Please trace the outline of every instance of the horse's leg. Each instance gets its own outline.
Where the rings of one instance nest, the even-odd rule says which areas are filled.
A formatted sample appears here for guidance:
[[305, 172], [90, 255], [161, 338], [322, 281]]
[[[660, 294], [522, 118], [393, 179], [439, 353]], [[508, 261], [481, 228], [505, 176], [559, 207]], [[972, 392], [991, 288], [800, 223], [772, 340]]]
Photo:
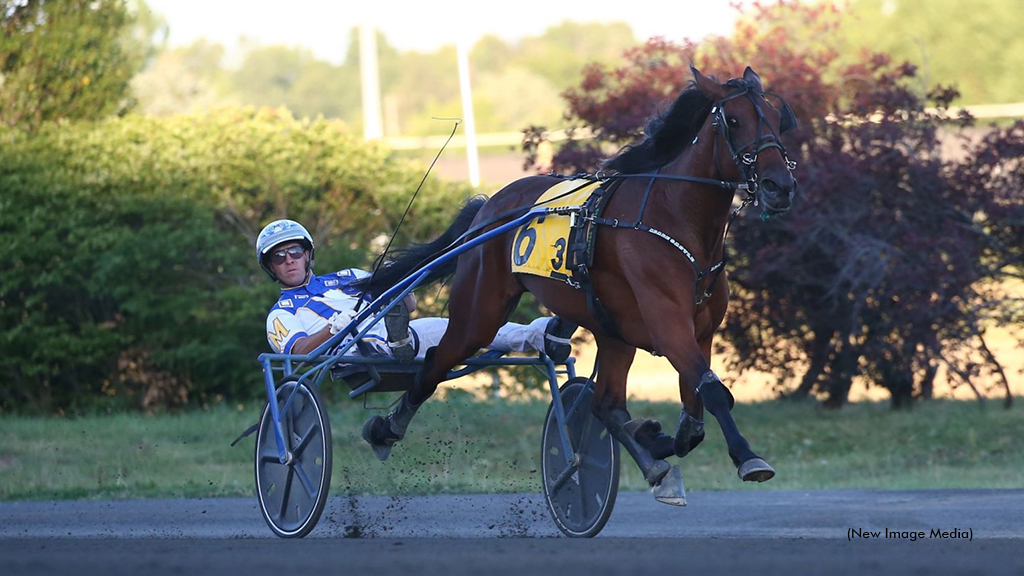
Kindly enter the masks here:
[[[386, 460], [393, 445], [403, 438], [409, 424], [423, 402], [435, 392], [437, 387], [447, 376], [449, 370], [489, 344], [503, 324], [509, 307], [515, 305], [522, 291], [512, 280], [503, 261], [496, 258], [486, 258], [484, 249], [464, 255], [452, 286], [448, 328], [435, 349], [428, 350], [423, 366], [416, 376], [410, 389], [403, 395], [393, 411], [385, 417], [373, 416], [364, 424], [363, 437], [371, 446], [380, 460]], [[485, 289], [480, 286], [485, 280], [491, 284]], [[498, 264], [485, 265], [487, 261]]]
[[[689, 431], [689, 439], [687, 453], [697, 447], [705, 439], [705, 433], [703, 424], [704, 402], [702, 397], [697, 393], [694, 398], [694, 404], [693, 409], [690, 413], [696, 416], [693, 423], [697, 426]], [[713, 337], [713, 332], [712, 335], [699, 340], [699, 346], [704, 359], [710, 371], [711, 356]], [[730, 409], [733, 402], [730, 392]], [[684, 386], [681, 380], [680, 387]], [[684, 441], [680, 438], [680, 442]]]
[[634, 460], [650, 485], [656, 485], [666, 474], [670, 468], [667, 462], [653, 457], [648, 449], [639, 443], [627, 429], [627, 424], [632, 420], [626, 408], [626, 382], [629, 369], [635, 356], [636, 348], [616, 339], [601, 335], [596, 335], [599, 352], [599, 368], [592, 409], [596, 417], [604, 423], [613, 437], [623, 445]]
[[[662, 426], [660, 422], [653, 420], [635, 421], [628, 429], [642, 445], [646, 447], [656, 459], [664, 459], [671, 455], [684, 456], [697, 447], [705, 438], [704, 424], [703, 420], [704, 404], [700, 395], [696, 395], [683, 401], [684, 407], [691, 408], [682, 412], [679, 426], [676, 436], [670, 436], [662, 432]], [[711, 339], [700, 342], [700, 347], [706, 361], [710, 364], [711, 350]], [[683, 398], [683, 390], [687, 385], [681, 374], [679, 383], [681, 399]]]
[[[726, 397], [724, 402], [716, 402], [716, 409], [711, 413], [718, 421], [723, 431], [732, 430], [726, 436], [730, 434], [737, 436], [746, 444], [731, 415], [731, 411], [735, 404], [734, 396], [715, 375], [711, 385], [717, 393]], [[762, 482], [771, 479], [775, 474], [774, 470], [762, 459], [754, 454], [752, 458], [738, 460], [730, 450], [730, 455], [737, 466], [739, 477], [745, 481], [753, 481]], [[702, 353], [710, 365], [713, 334], [699, 342]], [[697, 445], [703, 439], [703, 434], [697, 440]], [[747, 444], [746, 449], [749, 454], [753, 454]], [[697, 398], [700, 403], [703, 399], [699, 394]], [[691, 449], [696, 446], [696, 444], [692, 444]]]
[[707, 357], [710, 353], [710, 340], [701, 346], [695, 337], [692, 316], [684, 314], [682, 322], [673, 319], [680, 317], [651, 305], [641, 311], [650, 331], [652, 342], [656, 350], [665, 355], [680, 375], [680, 393], [683, 409], [674, 441], [676, 455], [682, 457], [698, 444], [704, 433], [702, 408], [706, 407], [718, 422], [727, 442], [729, 455], [737, 467], [740, 477], [746, 481], [763, 481], [771, 478], [775, 473], [768, 464], [750, 449], [749, 444], [739, 431], [730, 411], [734, 403], [733, 396], [711, 369]]
[[731, 410], [734, 404], [734, 399], [731, 393], [712, 370], [708, 369], [702, 374], [699, 386], [699, 394], [708, 410], [717, 420], [729, 446], [729, 454], [737, 468], [737, 473], [742, 480], [762, 482], [771, 479], [775, 474], [774, 469], [751, 450], [749, 444], [740, 432], [731, 414]]

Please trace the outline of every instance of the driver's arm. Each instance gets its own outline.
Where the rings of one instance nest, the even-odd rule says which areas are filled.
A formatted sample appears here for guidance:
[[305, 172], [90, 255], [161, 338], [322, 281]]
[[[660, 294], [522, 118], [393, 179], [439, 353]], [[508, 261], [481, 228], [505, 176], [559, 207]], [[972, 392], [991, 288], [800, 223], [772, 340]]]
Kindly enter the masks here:
[[328, 340], [332, 335], [330, 331], [330, 325], [313, 334], [297, 339], [291, 349], [291, 354], [307, 354]]

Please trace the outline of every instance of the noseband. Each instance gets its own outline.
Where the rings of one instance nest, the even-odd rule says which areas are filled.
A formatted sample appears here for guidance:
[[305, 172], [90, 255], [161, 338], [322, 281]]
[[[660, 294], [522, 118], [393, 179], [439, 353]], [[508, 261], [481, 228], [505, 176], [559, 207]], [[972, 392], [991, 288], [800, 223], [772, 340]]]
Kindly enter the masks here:
[[[789, 171], [795, 170], [797, 164], [789, 159], [787, 152], [779, 136], [796, 127], [795, 116], [787, 103], [775, 94], [761, 92], [745, 81], [733, 79], [726, 84], [737, 87], [735, 91], [713, 104], [710, 113], [712, 117], [712, 129], [717, 136], [721, 136], [726, 144], [734, 163], [746, 180], [746, 201], [751, 201], [757, 206], [756, 194], [759, 188], [758, 177], [755, 167], [759, 153], [769, 149], [778, 148]], [[751, 103], [758, 115], [757, 131], [753, 140], [741, 146], [736, 146], [730, 133], [724, 107], [725, 103], [740, 97], [746, 97]], [[771, 96], [778, 99], [781, 104], [781, 119], [778, 134], [767, 121], [758, 100], [768, 104], [766, 96]], [[714, 149], [716, 170], [721, 174], [717, 145]]]
[[[780, 140], [780, 135], [796, 127], [796, 120], [792, 110], [781, 97], [770, 93], [764, 93], [748, 82], [736, 78], [726, 84], [737, 89], [713, 104], [710, 111], [714, 140], [716, 174], [722, 174], [719, 164], [717, 138], [722, 138], [745, 181], [737, 182], [686, 175], [661, 174], [659, 169], [652, 173], [637, 173], [617, 174], [606, 177], [598, 174], [597, 178], [613, 181], [609, 191], [605, 196], [604, 203], [625, 178], [650, 178], [635, 221], [629, 222], [599, 217], [605, 203], [597, 207], [591, 214], [581, 214], [582, 219], [596, 224], [616, 228], [629, 228], [650, 233], [665, 240], [680, 252], [693, 267], [696, 279], [695, 303], [698, 307], [711, 295], [719, 277], [728, 260], [723, 247], [722, 261], [703, 269], [693, 254], [680, 242], [666, 233], [647, 225], [642, 221], [646, 206], [656, 180], [678, 180], [721, 187], [732, 191], [743, 190], [746, 194], [740, 205], [730, 214], [723, 235], [723, 243], [734, 220], [745, 207], [752, 203], [756, 206], [759, 184], [755, 166], [759, 153], [772, 148], [779, 149], [789, 171], [795, 169], [796, 163], [789, 160], [786, 150]], [[724, 110], [724, 103], [740, 97], [748, 98], [758, 115], [758, 124], [755, 138], [742, 146], [736, 146], [729, 132], [728, 123]], [[769, 105], [765, 95], [777, 98], [781, 104], [779, 129], [778, 133], [768, 124], [758, 99]], [[710, 283], [702, 290], [703, 282], [710, 277]], [[597, 300], [590, 291], [588, 302]], [[697, 142], [696, 136], [691, 145]]]

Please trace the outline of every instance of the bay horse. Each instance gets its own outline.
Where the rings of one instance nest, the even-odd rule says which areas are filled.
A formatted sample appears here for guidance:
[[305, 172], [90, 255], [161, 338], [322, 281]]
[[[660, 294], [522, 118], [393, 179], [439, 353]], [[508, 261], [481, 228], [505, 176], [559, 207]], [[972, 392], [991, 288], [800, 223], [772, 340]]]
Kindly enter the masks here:
[[[791, 108], [780, 98], [763, 90], [760, 78], [748, 66], [741, 77], [721, 84], [692, 67], [693, 79], [667, 110], [648, 119], [643, 139], [604, 161], [606, 201], [599, 218], [591, 214], [596, 231], [585, 290], [561, 280], [511, 272], [512, 233], [499, 236], [459, 256], [450, 290], [450, 325], [437, 347], [430, 352], [411, 387], [386, 417], [374, 416], [366, 422], [362, 433], [382, 461], [392, 445], [402, 438], [415, 412], [453, 368], [489, 344], [527, 290], [556, 315], [589, 329], [597, 340], [599, 365], [591, 410], [631, 455], [652, 487], [671, 469], [663, 458], [686, 455], [704, 439], [704, 407], [716, 418], [728, 444], [728, 452], [742, 481], [766, 481], [776, 472], [753, 451], [732, 418], [733, 396], [710, 367], [713, 338], [726, 313], [729, 291], [724, 268], [724, 244], [737, 190], [745, 191], [741, 206], [760, 205], [765, 216], [788, 212], [797, 185], [780, 135], [797, 124]], [[485, 202], [470, 202], [454, 225], [437, 241], [408, 248], [383, 265], [366, 289], [378, 295], [446, 248], [448, 242], [467, 230], [466, 220], [481, 229], [495, 226], [511, 214], [522, 215], [550, 187], [563, 180], [556, 176], [529, 176], [510, 183]], [[679, 375], [680, 421], [673, 437], [661, 432], [660, 422], [631, 418], [626, 407], [627, 374], [638, 348], [666, 357]]]

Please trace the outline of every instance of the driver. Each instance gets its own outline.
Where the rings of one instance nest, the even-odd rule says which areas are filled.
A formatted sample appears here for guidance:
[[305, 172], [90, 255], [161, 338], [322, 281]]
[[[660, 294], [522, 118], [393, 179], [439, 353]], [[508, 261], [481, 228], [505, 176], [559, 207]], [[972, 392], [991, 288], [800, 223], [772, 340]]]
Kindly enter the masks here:
[[[368, 276], [367, 272], [353, 268], [346, 269], [320, 276], [313, 273], [315, 247], [312, 237], [302, 225], [292, 220], [283, 219], [272, 222], [262, 229], [256, 241], [256, 257], [261, 267], [282, 286], [280, 297], [268, 314], [266, 325], [268, 341], [276, 353], [308, 354], [347, 326], [355, 316], [360, 290], [350, 285], [357, 279]], [[365, 354], [389, 356], [401, 361], [424, 357], [428, 349], [438, 344], [448, 325], [446, 318], [420, 318], [410, 321], [409, 314], [416, 306], [416, 298], [411, 292], [402, 302], [393, 306], [384, 319], [363, 337], [361, 346], [354, 347], [348, 354], [354, 355]], [[558, 317], [541, 317], [526, 325], [508, 322], [500, 328], [489, 349], [505, 352], [542, 351], [556, 363], [564, 362], [571, 352], [570, 338], [578, 326]], [[364, 306], [372, 300], [363, 296]]]

